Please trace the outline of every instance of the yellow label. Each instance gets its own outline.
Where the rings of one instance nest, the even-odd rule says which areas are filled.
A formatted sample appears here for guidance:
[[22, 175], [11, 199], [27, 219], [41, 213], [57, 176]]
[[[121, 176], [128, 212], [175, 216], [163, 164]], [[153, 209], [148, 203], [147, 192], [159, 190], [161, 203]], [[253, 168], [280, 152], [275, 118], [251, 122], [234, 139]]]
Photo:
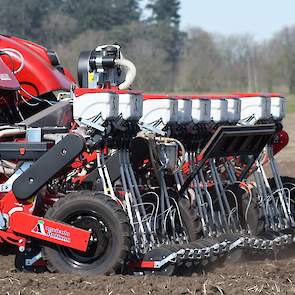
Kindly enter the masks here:
[[93, 82], [94, 80], [94, 72], [89, 72], [88, 75], [88, 81]]

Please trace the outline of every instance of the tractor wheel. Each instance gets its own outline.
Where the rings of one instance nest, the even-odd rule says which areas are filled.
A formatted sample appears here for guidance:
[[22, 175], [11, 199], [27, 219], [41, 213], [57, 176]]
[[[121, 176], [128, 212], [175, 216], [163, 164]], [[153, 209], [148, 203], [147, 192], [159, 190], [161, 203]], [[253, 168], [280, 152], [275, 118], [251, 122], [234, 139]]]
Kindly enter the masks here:
[[[236, 201], [238, 204], [238, 211], [240, 223], [242, 228], [251, 232], [251, 234], [256, 235], [260, 234], [264, 228], [264, 217], [262, 211], [259, 206], [257, 191], [252, 187], [250, 192], [245, 188], [239, 186], [239, 184], [233, 184], [226, 188], [226, 192], [228, 199], [230, 207], [232, 208], [236, 207]], [[235, 199], [230, 191], [234, 193], [237, 198]]]
[[43, 254], [44, 258], [47, 262], [48, 269], [52, 272], [57, 272], [88, 275], [107, 274], [111, 274], [122, 270], [130, 251], [131, 243], [131, 228], [127, 216], [121, 207], [107, 196], [100, 193], [94, 193], [86, 191], [82, 191], [68, 194], [65, 198], [59, 200], [45, 213], [45, 218], [63, 222], [82, 229], [91, 230], [92, 234], [92, 238], [85, 253], [65, 247], [50, 244], [43, 247]]
[[[171, 205], [174, 206], [175, 211], [176, 209], [176, 203], [179, 210], [181, 221], [178, 214], [175, 215], [175, 229], [177, 233], [182, 233], [184, 231], [189, 242], [194, 241], [198, 239], [202, 236], [202, 231], [200, 219], [197, 211], [195, 207], [191, 203], [188, 199], [179, 196], [177, 192], [171, 189], [168, 189], [168, 193], [171, 199], [175, 200], [175, 203], [171, 201]], [[143, 202], [147, 204], [149, 203], [156, 204], [156, 198], [154, 197], [155, 193], [159, 195], [159, 190], [151, 190], [150, 193], [146, 192], [143, 198]], [[171, 225], [168, 221], [167, 230], [167, 234], [172, 235]], [[149, 214], [151, 213], [151, 207], [146, 207], [146, 213]], [[161, 229], [157, 227], [156, 231], [160, 236]]]
[[[284, 188], [288, 189], [290, 192], [290, 198], [291, 212], [295, 217], [295, 178], [290, 177], [286, 176], [281, 176], [281, 180]], [[273, 192], [277, 191], [276, 190], [276, 184], [274, 178], [270, 178], [269, 180], [268, 178], [269, 184]]]
[[199, 239], [203, 236], [201, 222], [198, 213], [196, 209], [193, 205], [191, 205], [190, 201], [185, 198], [182, 197], [178, 199], [178, 204], [180, 212], [180, 213], [186, 233], [188, 236], [189, 243], [195, 241]]
[[[226, 187], [226, 193], [227, 197], [231, 210], [238, 205], [238, 214], [240, 225], [242, 229], [250, 232], [254, 236], [258, 236], [263, 233], [265, 224], [263, 212], [259, 206], [257, 190], [253, 187], [248, 189], [240, 186], [238, 183]], [[248, 253], [243, 249], [236, 248], [228, 254], [220, 256], [219, 263], [222, 264], [233, 264], [250, 259]], [[236, 200], [232, 194], [233, 192], [236, 196]]]

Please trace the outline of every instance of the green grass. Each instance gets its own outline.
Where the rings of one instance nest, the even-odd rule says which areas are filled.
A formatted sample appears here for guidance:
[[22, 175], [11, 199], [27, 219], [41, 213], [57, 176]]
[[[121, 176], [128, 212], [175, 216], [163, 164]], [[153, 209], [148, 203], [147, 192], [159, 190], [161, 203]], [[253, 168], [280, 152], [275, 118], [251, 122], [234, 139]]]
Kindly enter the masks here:
[[288, 113], [292, 113], [295, 112], [295, 96], [294, 94], [290, 94], [286, 96], [287, 98], [287, 111]]

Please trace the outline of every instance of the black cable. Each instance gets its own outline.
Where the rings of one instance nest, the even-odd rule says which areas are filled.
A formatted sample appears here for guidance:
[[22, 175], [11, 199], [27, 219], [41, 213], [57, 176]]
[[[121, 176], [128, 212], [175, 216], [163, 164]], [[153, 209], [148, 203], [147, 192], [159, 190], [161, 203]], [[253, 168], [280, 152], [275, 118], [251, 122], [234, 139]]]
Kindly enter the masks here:
[[[44, 98], [38, 98], [39, 94], [40, 96], [38, 87], [32, 83], [31, 82], [23, 81], [21, 82], [20, 83], [20, 90], [22, 91], [28, 96], [32, 99], [36, 100], [37, 102], [42, 103], [46, 102], [47, 103], [51, 106], [57, 103], [57, 101], [51, 101]], [[29, 92], [24, 89], [22, 85], [27, 85], [31, 87], [35, 90], [37, 94], [35, 95], [30, 94]]]

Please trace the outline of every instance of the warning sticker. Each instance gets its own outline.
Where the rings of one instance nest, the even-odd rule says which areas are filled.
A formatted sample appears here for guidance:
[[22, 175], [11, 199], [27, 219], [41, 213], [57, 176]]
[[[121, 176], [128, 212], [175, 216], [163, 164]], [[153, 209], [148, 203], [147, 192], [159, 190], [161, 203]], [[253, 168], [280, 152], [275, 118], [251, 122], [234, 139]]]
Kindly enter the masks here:
[[0, 80], [5, 81], [11, 81], [12, 80], [8, 74], [3, 73], [1, 74], [0, 72]]

